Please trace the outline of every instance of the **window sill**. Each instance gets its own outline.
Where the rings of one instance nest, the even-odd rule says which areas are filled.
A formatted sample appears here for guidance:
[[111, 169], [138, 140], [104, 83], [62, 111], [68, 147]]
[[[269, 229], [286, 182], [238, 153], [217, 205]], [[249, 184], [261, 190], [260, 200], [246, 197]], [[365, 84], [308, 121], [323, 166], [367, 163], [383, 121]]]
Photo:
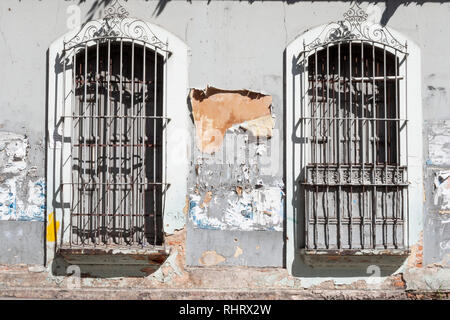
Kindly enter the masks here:
[[139, 248], [130, 247], [130, 248], [108, 246], [106, 247], [87, 247], [62, 247], [58, 249], [58, 255], [62, 257], [71, 264], [106, 264], [149, 265], [161, 265], [167, 258], [169, 254], [168, 251], [161, 247]]
[[350, 267], [355, 267], [359, 268], [362, 266], [373, 265], [389, 267], [398, 267], [403, 264], [403, 263], [410, 253], [410, 249], [351, 249], [329, 250], [312, 250], [300, 249], [298, 253], [299, 253], [306, 264], [313, 267], [341, 267], [345, 268]]

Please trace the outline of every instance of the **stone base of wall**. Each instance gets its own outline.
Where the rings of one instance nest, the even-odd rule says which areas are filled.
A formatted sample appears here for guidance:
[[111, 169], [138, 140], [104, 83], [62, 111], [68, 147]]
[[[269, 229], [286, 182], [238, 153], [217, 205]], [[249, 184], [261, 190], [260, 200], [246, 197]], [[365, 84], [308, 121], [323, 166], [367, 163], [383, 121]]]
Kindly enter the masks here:
[[212, 289], [208, 290], [202, 289], [115, 289], [101, 289], [95, 288], [91, 289], [65, 290], [50, 288], [17, 288], [13, 289], [0, 289], [0, 299], [55, 299], [62, 300], [66, 299], [81, 300], [431, 300], [450, 299], [450, 293], [411, 292], [397, 291], [383, 291], [345, 290], [308, 290], [304, 291], [280, 289], [276, 290], [232, 290]]
[[43, 299], [158, 299], [166, 300], [175, 299], [260, 299], [264, 300], [277, 299], [384, 299], [395, 300], [416, 299], [450, 299], [450, 287], [432, 290], [423, 290], [418, 287], [414, 290], [407, 290], [407, 284], [401, 274], [389, 278], [382, 283], [372, 287], [364, 281], [359, 281], [346, 285], [337, 285], [330, 281], [326, 281], [317, 286], [306, 288], [302, 286], [301, 279], [290, 277], [284, 268], [251, 268], [239, 267], [189, 268], [181, 275], [174, 274], [169, 278], [170, 272], [164, 272], [161, 278], [151, 276], [136, 278], [129, 277], [113, 278], [79, 278], [72, 276], [53, 276], [46, 267], [39, 266], [14, 265], [16, 266], [0, 266], [0, 298]]

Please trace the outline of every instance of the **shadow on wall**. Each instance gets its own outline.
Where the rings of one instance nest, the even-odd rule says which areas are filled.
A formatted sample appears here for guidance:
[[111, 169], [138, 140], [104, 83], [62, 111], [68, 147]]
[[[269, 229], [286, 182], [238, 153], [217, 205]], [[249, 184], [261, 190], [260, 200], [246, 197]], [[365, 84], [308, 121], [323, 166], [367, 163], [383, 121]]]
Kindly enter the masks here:
[[[356, 1], [359, 2], [371, 3], [375, 4], [380, 3], [385, 3], [385, 8], [380, 23], [383, 26], [387, 24], [392, 16], [401, 5], [406, 6], [411, 5], [422, 5], [426, 3], [443, 3], [450, 2], [450, 0], [418, 0], [414, 1], [410, 0], [368, 0], [366, 1]], [[247, 2], [250, 4], [257, 2], [283, 2], [289, 5], [301, 2], [330, 2], [330, 0], [309, 0], [311, 1], [303, 0], [229, 0], [227, 1], [243, 2]], [[115, 0], [95, 0], [90, 9], [89, 9], [86, 21], [92, 20], [95, 13], [98, 8], [107, 6]], [[147, 1], [158, 1], [157, 5], [153, 13], [154, 16], [159, 16], [165, 9], [168, 3], [175, 0], [144, 0]], [[208, 6], [213, 0], [204, 0]], [[78, 4], [84, 3], [88, 0], [79, 0]], [[192, 4], [193, 0], [183, 0]], [[338, 2], [347, 2], [344, 0]], [[126, 2], [129, 0], [122, 0]], [[353, 1], [346, 1], [349, 2]]]

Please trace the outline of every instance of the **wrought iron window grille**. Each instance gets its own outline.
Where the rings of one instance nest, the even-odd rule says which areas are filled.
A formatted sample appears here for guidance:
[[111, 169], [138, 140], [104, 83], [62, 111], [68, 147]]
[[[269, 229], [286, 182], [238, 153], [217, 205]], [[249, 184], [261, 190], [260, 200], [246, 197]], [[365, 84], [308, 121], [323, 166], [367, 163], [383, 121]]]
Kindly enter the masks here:
[[301, 116], [299, 120], [302, 139], [302, 153], [305, 159], [301, 181], [301, 191], [305, 206], [305, 250], [309, 252], [332, 252], [341, 251], [358, 253], [381, 250], [408, 250], [408, 169], [407, 132], [408, 128], [406, 83], [407, 79], [407, 43], [401, 44], [387, 28], [368, 22], [366, 13], [355, 3], [344, 15], [344, 19], [327, 25], [317, 38], [308, 43], [304, 43], [298, 59], [305, 76], [303, 82], [307, 103], [302, 105]]
[[[132, 18], [122, 5], [117, 0], [105, 9], [105, 18], [85, 23], [74, 37], [64, 43], [62, 62], [63, 74], [63, 86], [69, 93], [63, 97], [62, 123], [63, 137], [70, 136], [70, 173], [64, 170], [64, 142], [61, 151], [61, 203], [69, 203], [69, 216], [68, 229], [70, 242], [62, 245], [74, 248], [99, 248], [104, 247], [165, 249], [163, 226], [165, 195], [169, 184], [166, 180], [167, 170], [166, 160], [167, 140], [166, 128], [169, 121], [166, 104], [167, 62], [170, 56], [167, 43], [157, 38], [148, 25], [141, 20]], [[70, 194], [70, 199], [64, 199], [64, 194]], [[69, 188], [71, 192], [63, 192], [64, 188]]]

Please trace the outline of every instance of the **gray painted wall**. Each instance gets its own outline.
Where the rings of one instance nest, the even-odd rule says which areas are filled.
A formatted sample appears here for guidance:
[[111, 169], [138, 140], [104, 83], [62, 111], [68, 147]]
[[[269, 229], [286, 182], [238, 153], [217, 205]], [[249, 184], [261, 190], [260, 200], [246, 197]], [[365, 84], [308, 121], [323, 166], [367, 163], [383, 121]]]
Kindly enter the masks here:
[[[272, 95], [277, 130], [283, 131], [283, 52], [287, 44], [304, 31], [315, 26], [340, 19], [350, 4], [343, 1], [149, 1], [131, 0], [125, 4], [131, 15], [160, 25], [186, 42], [192, 51], [189, 73], [190, 87], [205, 88], [207, 84], [224, 89], [247, 89]], [[38, 175], [44, 176], [45, 153], [44, 149], [46, 100], [46, 53], [50, 43], [67, 32], [68, 7], [81, 1], [60, 1], [56, 0], [34, 1], [2, 0], [0, 4], [0, 60], [2, 64], [2, 76], [0, 80], [0, 130], [28, 135], [30, 144], [30, 166], [38, 167]], [[425, 120], [450, 119], [450, 109], [447, 105], [450, 91], [450, 59], [443, 59], [450, 54], [450, 44], [446, 40], [450, 32], [450, 4], [444, 1], [420, 1], [420, 5], [412, 1], [389, 1], [389, 7], [382, 18], [387, 21], [389, 26], [406, 35], [420, 45], [422, 53], [422, 78], [423, 116]], [[444, 227], [442, 218], [433, 228], [429, 219], [425, 224], [425, 263], [439, 261], [441, 254], [436, 252], [436, 245], [441, 242], [446, 233], [432, 231]], [[210, 232], [191, 233], [190, 239], [196, 239], [195, 250], [204, 251], [210, 246], [207, 242]], [[88, 0], [80, 4], [83, 22], [92, 13], [94, 18], [99, 18], [100, 10], [96, 9], [92, 0]], [[220, 239], [233, 239], [233, 231], [212, 231]], [[274, 256], [278, 261], [273, 265], [282, 265], [282, 245], [278, 245]], [[255, 256], [246, 260], [257, 265], [269, 256]], [[431, 197], [434, 192], [432, 181], [427, 180], [426, 187]], [[274, 174], [274, 179], [283, 178], [283, 167]], [[280, 163], [283, 163], [283, 145], [279, 144]], [[222, 252], [231, 250], [236, 245], [231, 242]], [[384, 2], [377, 1], [379, 7], [384, 11]], [[426, 143], [428, 135], [423, 135]], [[272, 237], [280, 239], [278, 235]]]
[[43, 222], [31, 221], [0, 221], [0, 264], [36, 264], [40, 265], [44, 264], [45, 237], [44, 234], [45, 226]]

